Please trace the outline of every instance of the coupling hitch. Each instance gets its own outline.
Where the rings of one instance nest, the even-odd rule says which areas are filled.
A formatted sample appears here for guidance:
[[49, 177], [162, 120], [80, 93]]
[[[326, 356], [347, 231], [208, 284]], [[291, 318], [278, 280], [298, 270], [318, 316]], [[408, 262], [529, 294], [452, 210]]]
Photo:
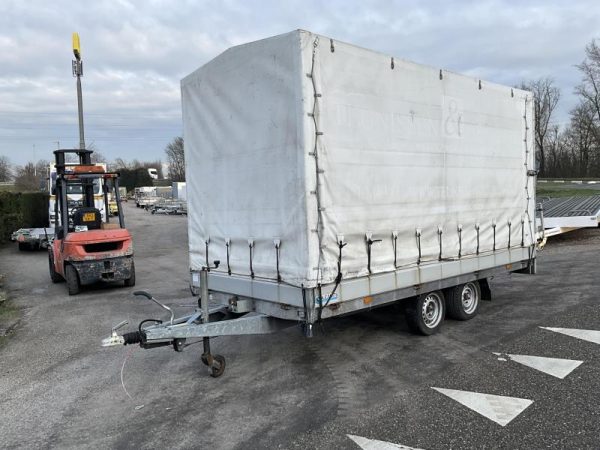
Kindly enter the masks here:
[[102, 347], [107, 347], [121, 345], [125, 345], [125, 341], [124, 336], [117, 335], [117, 330], [128, 324], [128, 321], [125, 320], [113, 327], [111, 331], [111, 335], [109, 337], [102, 340], [101, 343]]

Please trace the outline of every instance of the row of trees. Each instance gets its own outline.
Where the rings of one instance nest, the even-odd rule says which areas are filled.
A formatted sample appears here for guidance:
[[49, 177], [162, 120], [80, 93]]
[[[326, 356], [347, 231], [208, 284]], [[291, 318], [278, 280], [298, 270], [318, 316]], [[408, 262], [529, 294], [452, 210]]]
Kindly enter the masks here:
[[[7, 182], [14, 181], [16, 189], [20, 191], [36, 191], [45, 189], [50, 162], [46, 160], [40, 160], [36, 162], [29, 162], [22, 166], [12, 166], [7, 156], [0, 156], [0, 182]], [[157, 169], [159, 178], [164, 178], [162, 161], [158, 160], [146, 162], [135, 159], [129, 162], [122, 158], [118, 158], [112, 162], [108, 162], [102, 153], [93, 147], [92, 162], [97, 163], [107, 163], [108, 169], [121, 172], [122, 181], [128, 181], [122, 185], [128, 186], [149, 185], [152, 181], [146, 169], [153, 168]], [[166, 177], [173, 181], [185, 181], [185, 160], [182, 137], [176, 137], [169, 143], [165, 149], [169, 170]]]
[[561, 127], [554, 122], [554, 113], [560, 99], [560, 91], [554, 84], [553, 79], [545, 78], [522, 83], [519, 87], [530, 91], [534, 94], [535, 140], [540, 177], [600, 177], [600, 47], [594, 40], [586, 46], [584, 62], [576, 66], [582, 75], [581, 82], [574, 88], [579, 102], [570, 112], [569, 123]]

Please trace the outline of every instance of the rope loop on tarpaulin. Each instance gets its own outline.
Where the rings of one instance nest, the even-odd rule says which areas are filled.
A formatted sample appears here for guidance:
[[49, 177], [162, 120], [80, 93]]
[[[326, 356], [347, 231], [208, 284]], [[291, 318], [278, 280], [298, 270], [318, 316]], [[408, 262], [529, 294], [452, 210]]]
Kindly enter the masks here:
[[315, 136], [312, 155], [315, 162], [315, 186], [314, 193], [316, 197], [317, 215], [317, 223], [316, 230], [319, 248], [318, 255], [316, 281], [318, 285], [322, 283], [322, 266], [324, 247], [323, 240], [324, 236], [324, 223], [321, 193], [321, 185], [320, 178], [324, 172], [320, 167], [318, 150], [319, 146], [319, 138], [324, 133], [319, 129], [319, 125], [317, 120], [318, 106], [318, 100], [321, 96], [317, 89], [315, 78], [315, 70], [317, 51], [319, 44], [319, 37], [317, 34], [313, 42], [313, 49], [311, 61], [311, 67], [309, 75], [313, 90], [313, 103], [312, 112], [308, 114], [313, 120]]

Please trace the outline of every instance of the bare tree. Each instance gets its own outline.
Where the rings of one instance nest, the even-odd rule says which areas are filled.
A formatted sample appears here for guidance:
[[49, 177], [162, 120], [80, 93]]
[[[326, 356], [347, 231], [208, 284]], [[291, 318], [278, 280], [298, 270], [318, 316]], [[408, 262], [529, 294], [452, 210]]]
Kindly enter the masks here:
[[597, 154], [598, 148], [597, 134], [598, 128], [594, 122], [594, 111], [589, 103], [582, 102], [571, 111], [571, 118], [569, 126], [566, 133], [567, 144], [573, 151], [578, 170], [577, 176], [587, 177], [592, 175], [593, 165], [597, 166], [597, 162], [600, 155]]
[[520, 88], [532, 92], [534, 97], [535, 140], [538, 157], [540, 174], [545, 176], [546, 166], [546, 148], [548, 132], [552, 122], [552, 115], [558, 103], [560, 96], [560, 90], [554, 86], [554, 81], [550, 78], [542, 78], [522, 83]]
[[2, 155], [1, 157], [0, 155], [0, 182], [4, 182], [11, 181], [12, 177], [12, 170], [11, 165], [7, 157]]
[[185, 181], [185, 164], [184, 145], [184, 141], [182, 137], [175, 137], [171, 143], [169, 143], [165, 149], [169, 166], [169, 178], [173, 181]]
[[35, 163], [29, 162], [24, 166], [20, 166], [16, 168], [15, 185], [18, 191], [36, 191], [40, 190], [40, 179], [37, 175], [37, 171]]
[[589, 104], [594, 113], [594, 120], [600, 123], [600, 48], [594, 39], [587, 45], [585, 50], [586, 54], [585, 60], [580, 64], [576, 66], [583, 75], [582, 83], [575, 88], [575, 92], [581, 97], [583, 102]]
[[95, 151], [91, 154], [91, 159], [92, 163], [96, 164], [97, 163], [107, 163], [107, 161], [104, 155], [98, 151], [93, 150]]

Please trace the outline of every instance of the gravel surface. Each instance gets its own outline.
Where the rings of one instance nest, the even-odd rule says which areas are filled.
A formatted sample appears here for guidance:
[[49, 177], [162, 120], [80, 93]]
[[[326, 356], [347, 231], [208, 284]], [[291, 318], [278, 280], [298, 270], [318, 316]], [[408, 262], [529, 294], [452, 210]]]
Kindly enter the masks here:
[[[188, 448], [225, 449], [280, 448], [357, 449], [348, 434], [426, 449], [537, 448], [598, 448], [600, 416], [597, 375], [600, 369], [600, 346], [538, 328], [542, 326], [600, 330], [597, 269], [600, 229], [589, 229], [553, 238], [539, 255], [537, 276], [505, 275], [492, 279], [493, 301], [483, 303], [478, 317], [466, 323], [447, 320], [441, 333], [427, 338], [409, 335], [399, 308], [393, 306], [326, 322], [313, 339], [304, 339], [298, 329], [290, 329], [273, 336], [251, 336], [214, 339], [212, 350], [227, 357], [227, 372], [219, 379], [210, 378], [200, 361], [201, 345], [177, 354], [168, 348], [143, 350], [138, 347], [102, 348], [99, 344], [114, 324], [127, 319], [132, 330], [142, 318], [165, 316], [153, 303], [132, 296], [133, 289], [120, 286], [100, 286], [69, 298], [64, 284], [50, 283], [45, 252], [18, 252], [16, 245], [0, 249], [0, 272], [7, 274], [7, 286], [23, 317], [15, 333], [0, 348], [0, 448]], [[195, 302], [188, 289], [186, 216], [153, 216], [129, 204], [125, 214], [133, 235], [136, 252], [137, 289], [147, 290], [185, 314]], [[434, 387], [464, 390], [530, 399], [535, 402], [504, 428], [430, 388]], [[562, 380], [511, 361], [499, 361], [494, 352], [584, 360], [583, 364]], [[123, 379], [130, 398], [121, 385], [120, 372], [125, 360]]]

